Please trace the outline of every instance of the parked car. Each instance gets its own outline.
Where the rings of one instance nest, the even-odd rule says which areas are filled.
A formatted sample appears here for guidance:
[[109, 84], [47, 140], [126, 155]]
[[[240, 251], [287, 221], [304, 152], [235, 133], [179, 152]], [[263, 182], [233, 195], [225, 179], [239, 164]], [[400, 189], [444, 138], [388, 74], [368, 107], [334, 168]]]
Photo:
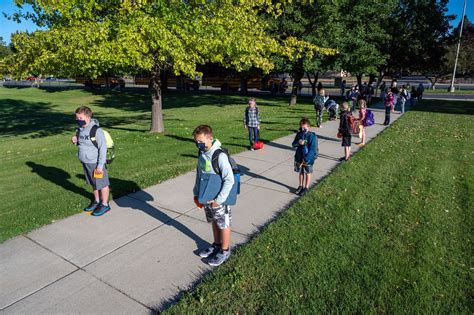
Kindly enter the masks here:
[[54, 77], [48, 77], [44, 80], [47, 81], [55, 81], [58, 80]]
[[28, 81], [35, 81], [36, 79], [36, 77], [34, 76], [30, 76], [25, 79]]

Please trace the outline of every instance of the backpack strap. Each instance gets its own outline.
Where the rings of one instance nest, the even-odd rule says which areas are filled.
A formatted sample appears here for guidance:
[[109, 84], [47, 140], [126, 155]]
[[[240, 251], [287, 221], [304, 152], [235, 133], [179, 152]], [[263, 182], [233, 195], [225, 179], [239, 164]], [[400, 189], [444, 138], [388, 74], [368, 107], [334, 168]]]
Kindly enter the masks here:
[[221, 153], [225, 153], [226, 154], [222, 149], [216, 149], [213, 154], [211, 160], [212, 167], [215, 173], [219, 175], [221, 174], [221, 172], [219, 168], [218, 160]]
[[76, 145], [79, 146], [80, 129], [78, 128], [76, 128], [76, 138], [77, 140]]
[[97, 130], [100, 128], [96, 125], [94, 125], [91, 127], [90, 134], [90, 139], [94, 146], [98, 149], [98, 144], [96, 140], [96, 136]]

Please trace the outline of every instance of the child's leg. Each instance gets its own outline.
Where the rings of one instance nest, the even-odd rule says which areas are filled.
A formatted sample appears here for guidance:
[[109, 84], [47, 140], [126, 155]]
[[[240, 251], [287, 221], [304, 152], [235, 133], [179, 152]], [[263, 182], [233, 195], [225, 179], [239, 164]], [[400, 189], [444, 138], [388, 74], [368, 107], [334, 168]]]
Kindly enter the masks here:
[[254, 145], [253, 144], [252, 142], [253, 138], [252, 133], [253, 128], [252, 127], [248, 127], [248, 134], [250, 146]]
[[99, 190], [98, 190], [94, 188], [93, 189], [93, 193], [95, 200], [95, 201], [99, 203], [100, 201], [100, 197]]
[[305, 184], [304, 186], [305, 188], [309, 188], [310, 187], [311, 179], [311, 173], [307, 173], [306, 176]]
[[365, 146], [366, 136], [365, 129], [367, 128], [363, 127], [361, 128], [363, 128], [362, 131], [362, 144], [364, 144]]
[[102, 188], [100, 191], [102, 203], [104, 205], [108, 205], [110, 189], [109, 190], [109, 186]]
[[222, 244], [221, 233], [218, 227], [216, 222], [212, 222], [212, 227], [213, 233], [214, 243], [220, 245]]
[[257, 126], [256, 128], [255, 126], [254, 131], [255, 137], [254, 135], [255, 142], [256, 144], [259, 140], [259, 130]]
[[230, 246], [231, 229], [230, 228], [227, 228], [219, 230], [220, 234], [220, 240], [222, 240], [222, 244], [221, 248], [226, 251], [229, 250]]
[[299, 174], [299, 185], [300, 187], [304, 187], [304, 174], [305, 173], [301, 172]]
[[345, 154], [345, 158], [347, 161], [350, 157], [350, 151], [351, 147], [350, 146], [346, 146], [347, 147], [344, 147]]

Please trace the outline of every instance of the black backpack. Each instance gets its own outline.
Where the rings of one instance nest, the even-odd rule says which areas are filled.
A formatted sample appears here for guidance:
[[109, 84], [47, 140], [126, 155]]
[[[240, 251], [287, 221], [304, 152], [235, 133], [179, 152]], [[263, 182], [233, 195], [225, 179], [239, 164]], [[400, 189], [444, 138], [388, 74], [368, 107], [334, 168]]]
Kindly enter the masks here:
[[235, 160], [231, 157], [227, 149], [225, 148], [216, 149], [212, 156], [211, 162], [213, 169], [215, 173], [220, 175], [220, 172], [218, 162], [219, 155], [222, 153], [226, 154], [227, 157], [232, 168], [233, 174], [241, 174], [240, 169], [238, 165]]

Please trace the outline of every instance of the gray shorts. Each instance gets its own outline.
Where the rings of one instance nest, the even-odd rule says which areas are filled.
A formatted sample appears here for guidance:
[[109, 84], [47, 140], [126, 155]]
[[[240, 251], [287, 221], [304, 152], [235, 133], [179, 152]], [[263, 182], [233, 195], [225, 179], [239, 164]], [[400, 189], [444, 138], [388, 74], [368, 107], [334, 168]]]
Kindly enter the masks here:
[[110, 185], [108, 173], [106, 166], [104, 166], [103, 171], [103, 178], [98, 179], [94, 178], [93, 174], [94, 170], [97, 166], [97, 164], [86, 163], [82, 163], [86, 180], [87, 183], [97, 190], [100, 190]]
[[295, 172], [299, 173], [310, 174], [313, 172], [313, 165], [309, 165], [307, 164], [301, 165], [303, 164], [295, 161], [294, 166], [294, 168]]
[[230, 206], [226, 206], [222, 205], [220, 207], [214, 208], [210, 206], [205, 206], [204, 208], [206, 216], [207, 222], [210, 223], [215, 222], [220, 230], [225, 229], [231, 227], [232, 221], [231, 209]]

